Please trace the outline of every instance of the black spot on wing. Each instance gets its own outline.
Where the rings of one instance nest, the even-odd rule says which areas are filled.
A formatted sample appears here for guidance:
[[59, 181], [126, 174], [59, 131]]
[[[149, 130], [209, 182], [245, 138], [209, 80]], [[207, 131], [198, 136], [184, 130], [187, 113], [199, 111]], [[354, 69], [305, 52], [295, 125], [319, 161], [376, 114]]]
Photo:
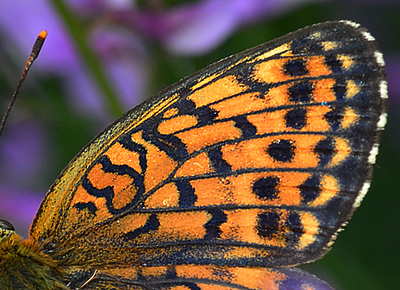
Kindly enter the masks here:
[[288, 75], [292, 77], [304, 76], [304, 75], [308, 74], [308, 71], [306, 65], [306, 60], [303, 58], [299, 58], [297, 59], [290, 59], [284, 64], [283, 71]]
[[299, 130], [306, 126], [307, 124], [307, 110], [304, 108], [299, 107], [301, 108], [294, 108], [288, 111], [285, 116], [285, 121], [286, 127], [289, 127], [294, 129]]
[[274, 141], [269, 145], [267, 149], [267, 153], [276, 161], [281, 162], [290, 162], [293, 160], [295, 153], [295, 147], [292, 143], [292, 141], [283, 139], [281, 140], [276, 140]]
[[271, 238], [278, 233], [279, 229], [279, 227], [280, 217], [278, 213], [270, 211], [266, 211], [259, 214], [257, 218], [257, 222], [256, 229], [258, 233], [258, 235], [264, 238]]
[[307, 103], [311, 102], [314, 88], [312, 83], [309, 81], [302, 81], [295, 83], [291, 86], [288, 89], [289, 99], [291, 102], [298, 103]]
[[269, 176], [258, 179], [254, 182], [252, 188], [253, 193], [259, 198], [263, 200], [273, 200], [278, 198], [279, 191], [277, 187], [278, 187], [280, 181], [279, 177], [275, 176]]

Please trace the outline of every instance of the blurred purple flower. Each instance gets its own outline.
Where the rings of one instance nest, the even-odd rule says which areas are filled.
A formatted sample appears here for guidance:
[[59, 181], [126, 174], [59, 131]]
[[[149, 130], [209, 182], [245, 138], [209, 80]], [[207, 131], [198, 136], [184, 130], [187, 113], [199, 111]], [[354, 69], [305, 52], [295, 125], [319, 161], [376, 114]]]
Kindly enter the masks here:
[[254, 0], [206, 0], [180, 6], [176, 8], [165, 11], [144, 11], [133, 9], [127, 9], [118, 11], [114, 14], [115, 20], [122, 23], [127, 26], [140, 31], [147, 36], [159, 41], [172, 53], [180, 55], [198, 55], [207, 53], [219, 45], [237, 29], [242, 26], [249, 23], [258, 21], [263, 17], [270, 17], [314, 0], [306, 0], [296, 1], [288, 0], [276, 1]]
[[96, 27], [91, 34], [91, 42], [94, 49], [102, 56], [103, 60], [111, 79], [118, 91], [118, 95], [123, 96], [121, 100], [124, 108], [131, 108], [139, 103], [137, 102], [144, 99], [146, 90], [148, 85], [149, 73], [149, 60], [143, 42], [130, 31], [126, 29], [119, 28], [108, 25]]
[[[35, 63], [35, 71], [40, 71], [44, 74], [48, 74], [57, 75], [63, 78], [67, 84], [73, 85], [73, 94], [70, 96], [80, 96], [85, 92], [85, 98], [80, 98], [81, 105], [83, 103], [85, 108], [91, 108], [95, 112], [99, 110], [98, 100], [92, 98], [94, 89], [87, 77], [73, 45], [61, 21], [55, 12], [46, 0], [31, 1], [23, 0], [5, 2], [0, 11], [0, 26], [2, 30], [9, 34], [7, 38], [12, 39], [12, 43], [16, 44], [24, 56], [28, 56], [36, 36], [41, 30], [48, 30], [49, 35], [43, 48], [41, 53], [40, 60]], [[22, 59], [20, 64], [24, 64], [25, 59]]]

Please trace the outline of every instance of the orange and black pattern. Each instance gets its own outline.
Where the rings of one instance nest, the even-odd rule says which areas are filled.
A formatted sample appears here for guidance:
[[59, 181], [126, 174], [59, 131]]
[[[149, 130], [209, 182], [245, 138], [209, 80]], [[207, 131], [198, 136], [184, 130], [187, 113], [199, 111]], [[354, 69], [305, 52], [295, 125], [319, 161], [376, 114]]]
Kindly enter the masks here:
[[387, 92], [383, 59], [371, 35], [356, 24], [347, 20], [314, 25], [220, 61], [179, 82], [128, 113], [96, 138], [70, 163], [48, 193], [39, 210], [31, 228], [30, 239], [37, 242], [42, 252], [56, 261], [66, 274], [66, 285], [71, 289], [246, 289], [329, 289], [328, 285], [311, 275], [290, 266], [318, 259], [326, 253], [340, 227], [348, 220], [368, 189], [378, 147], [378, 139], [386, 120], [384, 109]]

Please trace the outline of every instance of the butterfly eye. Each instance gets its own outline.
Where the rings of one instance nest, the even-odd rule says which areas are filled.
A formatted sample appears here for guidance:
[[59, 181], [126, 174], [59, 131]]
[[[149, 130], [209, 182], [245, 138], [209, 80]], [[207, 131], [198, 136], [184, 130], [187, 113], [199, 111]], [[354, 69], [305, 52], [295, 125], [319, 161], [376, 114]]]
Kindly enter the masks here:
[[0, 229], [5, 230], [15, 231], [15, 229], [13, 225], [7, 221], [3, 220], [0, 220]]

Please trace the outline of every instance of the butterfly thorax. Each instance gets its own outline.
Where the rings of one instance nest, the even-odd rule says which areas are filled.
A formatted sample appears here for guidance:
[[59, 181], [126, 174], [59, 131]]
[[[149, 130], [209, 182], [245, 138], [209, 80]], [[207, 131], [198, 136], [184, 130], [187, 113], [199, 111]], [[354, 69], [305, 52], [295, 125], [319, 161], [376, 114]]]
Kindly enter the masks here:
[[49, 256], [41, 252], [38, 244], [31, 240], [24, 240], [13, 231], [0, 229], [0, 285], [5, 289], [34, 289], [47, 290], [67, 289], [64, 283], [64, 275], [62, 270], [56, 261]]

